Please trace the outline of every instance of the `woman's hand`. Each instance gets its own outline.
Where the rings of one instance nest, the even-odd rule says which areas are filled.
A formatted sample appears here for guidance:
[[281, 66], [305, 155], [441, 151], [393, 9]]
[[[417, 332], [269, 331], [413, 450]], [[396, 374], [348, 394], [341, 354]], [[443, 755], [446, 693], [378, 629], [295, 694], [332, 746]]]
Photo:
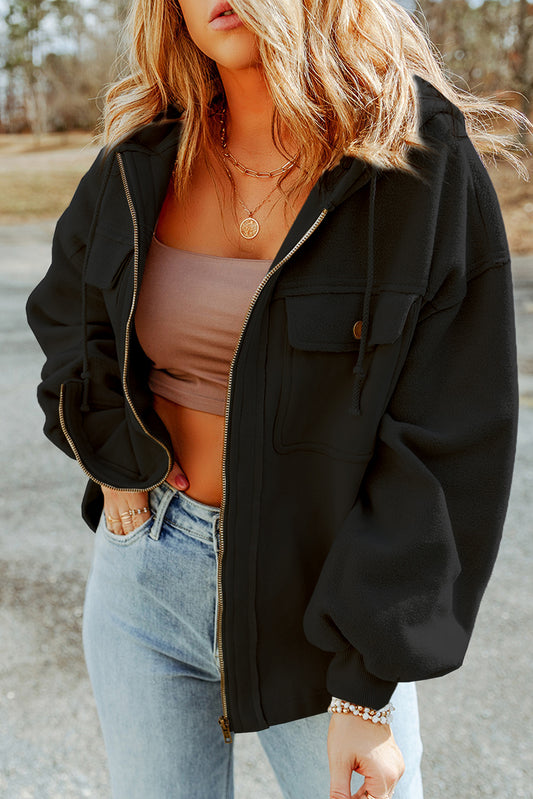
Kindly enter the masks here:
[[[397, 783], [405, 769], [404, 761], [389, 725], [375, 724], [351, 713], [333, 713], [330, 722], [327, 741], [330, 772], [330, 799], [366, 799], [367, 793], [376, 799], [390, 799]], [[351, 795], [350, 786], [352, 771], [356, 771], [365, 777], [365, 782], [355, 794]]]
[[167, 482], [173, 486], [175, 486], [180, 490], [186, 490], [189, 486], [189, 482], [186, 476], [178, 463], [175, 461], [166, 479]]
[[[104, 498], [104, 511], [108, 530], [117, 535], [125, 535], [131, 532], [144, 523], [151, 515], [147, 492], [133, 492], [119, 491], [102, 487]], [[169, 483], [181, 490], [187, 489], [189, 482], [179, 464], [175, 462], [172, 467], [166, 479]]]

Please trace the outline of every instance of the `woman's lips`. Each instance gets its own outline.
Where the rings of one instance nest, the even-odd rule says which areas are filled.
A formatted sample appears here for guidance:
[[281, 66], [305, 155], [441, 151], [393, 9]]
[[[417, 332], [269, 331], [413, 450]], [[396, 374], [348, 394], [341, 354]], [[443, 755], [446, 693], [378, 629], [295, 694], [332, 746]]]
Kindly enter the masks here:
[[235, 12], [230, 15], [222, 15], [214, 18], [209, 24], [212, 29], [224, 31], [231, 30], [238, 27], [242, 25], [241, 20]]

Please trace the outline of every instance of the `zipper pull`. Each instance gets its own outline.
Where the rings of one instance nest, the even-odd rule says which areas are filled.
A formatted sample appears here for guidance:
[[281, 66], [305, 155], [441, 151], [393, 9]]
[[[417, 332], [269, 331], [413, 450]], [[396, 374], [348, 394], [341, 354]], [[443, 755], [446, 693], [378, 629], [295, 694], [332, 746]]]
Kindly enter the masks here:
[[222, 729], [225, 743], [232, 743], [232, 737], [230, 728], [229, 723], [229, 719], [223, 715], [219, 717], [218, 721]]

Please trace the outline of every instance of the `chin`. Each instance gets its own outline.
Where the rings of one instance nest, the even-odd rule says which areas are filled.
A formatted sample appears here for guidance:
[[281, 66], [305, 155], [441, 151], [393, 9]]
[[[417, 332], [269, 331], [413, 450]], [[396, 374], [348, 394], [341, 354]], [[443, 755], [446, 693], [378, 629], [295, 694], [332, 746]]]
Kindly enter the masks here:
[[227, 40], [215, 48], [209, 55], [216, 63], [221, 68], [234, 71], [247, 69], [260, 66], [260, 62], [257, 45], [254, 34], [248, 32], [240, 31], [233, 36], [227, 36]]

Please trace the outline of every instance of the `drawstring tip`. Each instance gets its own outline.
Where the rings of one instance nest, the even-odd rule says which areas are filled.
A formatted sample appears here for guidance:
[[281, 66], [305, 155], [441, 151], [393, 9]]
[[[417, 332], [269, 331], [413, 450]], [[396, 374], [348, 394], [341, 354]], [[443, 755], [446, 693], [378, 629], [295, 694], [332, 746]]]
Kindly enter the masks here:
[[360, 402], [358, 398], [357, 400], [353, 401], [349, 409], [349, 413], [354, 416], [360, 416], [361, 414]]

